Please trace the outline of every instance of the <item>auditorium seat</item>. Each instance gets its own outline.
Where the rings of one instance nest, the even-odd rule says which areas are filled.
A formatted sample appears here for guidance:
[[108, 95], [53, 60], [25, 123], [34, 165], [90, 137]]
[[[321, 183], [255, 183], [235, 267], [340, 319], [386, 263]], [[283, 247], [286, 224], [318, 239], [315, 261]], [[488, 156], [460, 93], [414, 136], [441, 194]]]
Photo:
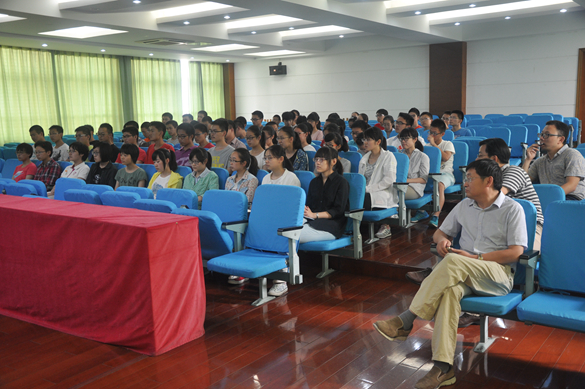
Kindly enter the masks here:
[[547, 209], [550, 204], [556, 201], [565, 201], [565, 192], [560, 186], [552, 184], [532, 184], [539, 198], [543, 215], [545, 214]]
[[152, 190], [148, 188], [142, 187], [121, 186], [115, 191], [120, 192], [131, 192], [135, 193], [139, 195], [141, 199], [154, 199], [154, 196]]
[[264, 178], [268, 173], [269, 175], [268, 171], [261, 169], [259, 169], [256, 176], [258, 180], [258, 186], [260, 186], [261, 185]]
[[62, 171], [64, 171], [67, 167], [72, 165], [72, 163], [71, 162], [63, 161], [58, 161], [58, 162], [61, 167]]
[[505, 127], [488, 127], [481, 129], [476, 130], [476, 137], [495, 138], [499, 138], [504, 140], [509, 147], [510, 145], [511, 133], [509, 129]]
[[80, 179], [74, 178], [66, 178], [62, 177], [57, 180], [55, 184], [54, 199], [57, 200], [65, 200], [64, 195], [64, 191], [71, 189], [83, 189], [87, 183], [85, 181]]
[[445, 195], [447, 199], [452, 199], [454, 198], [460, 200], [465, 198], [465, 191], [463, 187], [463, 178], [464, 174], [460, 168], [468, 166], [469, 160], [469, 148], [466, 142], [452, 141], [455, 149], [455, 153], [453, 157], [453, 173], [455, 180], [455, 184], [445, 188]]
[[11, 158], [13, 159], [9, 159], [5, 160], [2, 169], [2, 178], [6, 178], [10, 179], [13, 177], [14, 171], [16, 167], [22, 164], [22, 162], [17, 159]]
[[514, 125], [522, 125], [524, 122], [523, 118], [519, 116], [502, 116], [500, 117], [494, 118], [493, 122], [497, 124]]
[[313, 178], [315, 178], [315, 174], [311, 171], [294, 171], [294, 174], [298, 177], [301, 184], [301, 188], [306, 192], [304, 193], [308, 195], [309, 185]]
[[20, 183], [27, 184], [34, 186], [36, 190], [36, 194], [41, 197], [47, 197], [47, 192], [45, 184], [43, 182], [36, 180], [28, 179], [24, 179], [18, 182]]
[[[237, 191], [229, 191], [216, 189], [206, 191], [202, 200], [201, 209], [212, 212], [218, 216], [222, 223], [231, 223], [244, 221], [248, 219], [248, 210], [249, 206], [247, 197], [244, 193]], [[245, 229], [233, 227], [233, 230], [230, 226], [228, 233], [232, 239], [237, 250], [241, 249], [241, 237]]]
[[147, 184], [146, 182], [147, 186], [153, 175], [157, 173], [157, 171], [153, 164], [137, 164], [137, 166], [138, 166], [144, 170], [147, 174]]
[[[423, 151], [429, 158], [430, 165], [429, 168], [429, 172], [423, 195], [419, 199], [405, 200], [405, 205], [408, 210], [424, 210], [433, 213], [439, 211], [439, 195], [437, 183], [435, 182], [435, 178], [439, 178], [441, 175], [440, 171], [441, 161], [441, 152], [439, 148], [433, 147], [425, 147]], [[407, 221], [407, 226], [410, 226], [410, 212], [406, 211]]]
[[164, 200], [154, 199], [140, 199], [133, 202], [133, 207], [142, 210], [149, 211], [165, 213], [170, 213], [178, 208], [173, 202]]
[[193, 171], [190, 167], [184, 166], [178, 166], [177, 170], [176, 172], [178, 173], [184, 178], [188, 175], [192, 173]]
[[7, 195], [17, 196], [30, 195], [38, 195], [36, 188], [32, 185], [23, 183], [11, 183], [3, 185]]
[[472, 120], [469, 120], [467, 124], [467, 127], [472, 127], [480, 125], [485, 125], [493, 123], [492, 120], [488, 119], [476, 119]]
[[309, 171], [313, 172], [315, 169], [314, 163], [314, 159], [316, 152], [312, 151], [306, 151], [306, 152], [308, 159], [309, 167], [308, 171]]
[[3, 155], [5, 160], [13, 159], [17, 159], [16, 148], [9, 147], [5, 147], [3, 150]]
[[105, 192], [107, 191], [111, 191], [115, 190], [110, 186], [108, 185], [92, 184], [87, 184], [84, 188], [84, 190], [89, 190], [97, 192], [100, 195]]
[[347, 152], [339, 152], [339, 157], [345, 158], [346, 159], [350, 161], [351, 165], [351, 171], [349, 172], [345, 172], [344, 170], [344, 173], [358, 173], [359, 169], [359, 161], [360, 163], [362, 157], [360, 153], [358, 152], [349, 151]]
[[78, 202], [88, 204], [102, 205], [103, 204], [101, 200], [100, 195], [96, 192], [92, 190], [82, 189], [69, 189], [64, 192], [64, 197], [65, 201]]
[[157, 200], [162, 200], [169, 201], [175, 204], [179, 208], [198, 209], [198, 196], [194, 191], [185, 189], [168, 188], [164, 188], [157, 191]]
[[100, 195], [101, 200], [103, 205], [127, 208], [133, 208], [133, 203], [141, 198], [138, 193], [130, 192], [106, 191]]
[[219, 185], [219, 189], [223, 190], [224, 188], [225, 190], [225, 184], [229, 175], [228, 170], [223, 168], [217, 168], [211, 167], [211, 171], [215, 172], [218, 176]]

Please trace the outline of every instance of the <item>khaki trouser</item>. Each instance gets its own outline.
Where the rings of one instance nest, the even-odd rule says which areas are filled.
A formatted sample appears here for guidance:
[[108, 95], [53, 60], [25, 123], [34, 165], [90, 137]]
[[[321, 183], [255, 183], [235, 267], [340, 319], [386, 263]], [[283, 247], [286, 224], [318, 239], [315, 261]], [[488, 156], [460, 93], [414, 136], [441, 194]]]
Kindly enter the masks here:
[[541, 241], [543, 225], [537, 224], [536, 229], [535, 237], [533, 246], [533, 250], [540, 250], [541, 246]]
[[434, 318], [435, 323], [432, 339], [433, 360], [453, 364], [456, 345], [458, 322], [461, 311], [460, 301], [464, 295], [474, 294], [486, 296], [500, 296], [508, 294], [512, 288], [514, 276], [509, 265], [504, 266], [492, 261], [482, 261], [455, 254], [447, 254], [440, 263], [436, 265], [432, 272], [422, 283], [409, 308], [412, 313], [425, 320], [430, 320]]

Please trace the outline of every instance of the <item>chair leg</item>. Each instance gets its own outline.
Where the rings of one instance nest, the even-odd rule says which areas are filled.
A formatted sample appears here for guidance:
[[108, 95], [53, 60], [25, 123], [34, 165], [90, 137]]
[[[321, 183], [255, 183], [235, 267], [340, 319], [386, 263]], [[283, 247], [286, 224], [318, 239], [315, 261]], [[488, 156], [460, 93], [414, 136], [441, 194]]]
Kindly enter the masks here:
[[329, 254], [323, 252], [322, 257], [322, 271], [315, 276], [318, 278], [323, 278], [327, 276], [335, 271], [334, 269], [329, 268]]
[[260, 298], [256, 300], [251, 304], [254, 306], [259, 306], [264, 304], [276, 298], [274, 297], [276, 296], [268, 296], [267, 291], [267, 278], [263, 277], [259, 279], [259, 288]]
[[487, 350], [493, 343], [497, 339], [493, 338], [490, 338], [488, 333], [489, 317], [484, 314], [480, 314], [480, 340], [474, 348], [474, 351], [478, 353], [483, 353], [487, 351]]
[[379, 240], [380, 239], [375, 236], [374, 228], [374, 224], [376, 223], [369, 223], [369, 234], [370, 238], [364, 243], [366, 244], [370, 244], [375, 242]]

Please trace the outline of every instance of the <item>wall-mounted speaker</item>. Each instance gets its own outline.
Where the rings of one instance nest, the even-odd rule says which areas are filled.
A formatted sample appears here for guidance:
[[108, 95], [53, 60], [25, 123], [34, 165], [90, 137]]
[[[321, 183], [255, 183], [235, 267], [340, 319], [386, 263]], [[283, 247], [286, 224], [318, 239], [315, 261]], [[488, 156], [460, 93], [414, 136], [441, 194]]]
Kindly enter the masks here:
[[282, 62], [279, 62], [278, 65], [274, 66], [269, 66], [269, 72], [271, 76], [278, 75], [286, 75], [287, 73], [287, 69], [286, 65], [282, 65]]

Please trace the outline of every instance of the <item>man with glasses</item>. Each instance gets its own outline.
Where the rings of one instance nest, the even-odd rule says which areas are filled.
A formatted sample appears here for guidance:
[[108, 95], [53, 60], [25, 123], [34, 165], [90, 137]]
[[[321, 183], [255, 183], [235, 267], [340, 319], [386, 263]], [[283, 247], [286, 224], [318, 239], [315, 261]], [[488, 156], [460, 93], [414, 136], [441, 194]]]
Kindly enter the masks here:
[[388, 111], [385, 109], [380, 109], [376, 111], [376, 119], [378, 122], [374, 127], [378, 128], [383, 131], [385, 130], [383, 123], [384, 119], [388, 114]]
[[34, 179], [44, 183], [48, 192], [50, 192], [53, 188], [57, 179], [61, 176], [62, 170], [60, 164], [51, 158], [53, 149], [51, 143], [43, 140], [35, 142], [35, 154], [41, 163], [37, 168], [37, 170]]
[[[76, 141], [79, 142], [88, 147], [88, 154], [92, 154], [91, 152], [93, 148], [93, 145], [91, 145], [92, 133], [91, 129], [87, 126], [85, 125], [78, 127], [75, 131], [75, 133]], [[87, 157], [86, 155], [86, 161], [87, 159], [88, 155]]]
[[[113, 130], [112, 126], [108, 123], [102, 123], [98, 129], [98, 141], [109, 144], [111, 147], [111, 162], [115, 162], [118, 158], [119, 152], [119, 148], [114, 144], [113, 139]], [[94, 162], [93, 152], [90, 158], [90, 162]]]
[[[432, 337], [432, 358], [434, 365], [427, 375], [417, 382], [416, 388], [433, 388], [454, 384], [456, 380], [453, 367], [457, 338], [458, 321], [461, 311], [460, 299], [465, 295], [500, 296], [508, 294], [513, 287], [516, 264], [519, 257], [527, 247], [527, 231], [524, 212], [520, 204], [502, 193], [502, 171], [496, 162], [491, 160], [477, 160], [468, 165], [464, 184], [467, 196], [450, 213], [433, 236], [439, 254], [444, 257], [422, 283], [408, 309], [398, 316], [374, 323], [375, 329], [386, 338], [392, 340], [404, 340], [411, 333], [416, 316], [428, 321], [434, 318], [434, 327]], [[460, 249], [452, 249], [452, 240], [460, 233]]]
[[263, 112], [258, 110], [254, 111], [252, 114], [251, 122], [252, 120], [253, 125], [256, 125], [261, 131], [263, 127], [263, 125], [262, 124], [264, 116]]
[[431, 124], [433, 120], [432, 114], [429, 112], [423, 112], [420, 117], [419, 120], [421, 125], [424, 130], [425, 131], [429, 131], [431, 127]]
[[[138, 129], [134, 127], [124, 127], [122, 131], [123, 136], [122, 137], [124, 144], [132, 144], [138, 146], [138, 139], [139, 135], [138, 133]], [[136, 162], [138, 164], [142, 164], [146, 159], [146, 153], [142, 148], [138, 148], [139, 153], [138, 158]], [[115, 162], [118, 163], [122, 163], [120, 155], [119, 153]]]
[[211, 140], [215, 143], [215, 147], [208, 150], [212, 158], [212, 167], [222, 168], [227, 169], [230, 174], [229, 165], [229, 159], [232, 153], [235, 149], [226, 143], [226, 135], [228, 131], [228, 120], [221, 118], [212, 122], [211, 127]]
[[450, 119], [451, 111], [446, 111], [442, 114], [441, 119], [442, 120], [443, 120], [447, 128], [449, 128], [450, 124]]
[[[400, 112], [395, 122], [395, 130], [397, 134], [396, 136], [392, 137], [387, 140], [387, 145], [395, 146], [397, 150], [402, 150], [402, 145], [399, 138], [400, 134], [405, 128], [409, 127], [413, 127], [414, 123], [414, 118], [410, 115], [408, 113]], [[418, 139], [422, 145], [426, 144], [423, 138], [419, 135]]]
[[[547, 122], [543, 130], [539, 135], [541, 144], [535, 143], [527, 150], [525, 162], [522, 167], [528, 174], [533, 183], [560, 185], [564, 191], [566, 196], [566, 200], [575, 200], [579, 201], [585, 198], [585, 160], [579, 151], [567, 147], [566, 142], [569, 135], [569, 126], [561, 121], [553, 120]], [[539, 149], [544, 155], [534, 161]]]
[[[181, 148], [175, 152], [177, 165], [191, 167], [190, 154], [192, 150], [196, 148], [193, 142], [195, 135], [195, 131], [191, 123], [181, 123], [177, 128], [177, 137]], [[205, 128], [206, 128], [203, 124], [197, 124]]]
[[464, 113], [459, 110], [452, 110], [450, 116], [449, 122], [452, 127], [452, 131], [454, 132], [454, 137], [455, 139], [459, 137], [468, 136], [473, 136], [470, 130], [461, 127], [461, 124], [464, 118]]
[[[367, 123], [365, 121], [361, 120], [357, 120], [352, 123], [350, 128], [351, 128], [352, 133], [351, 133], [354, 145], [356, 144], [355, 142], [358, 135], [366, 131], [369, 127]], [[327, 128], [328, 128], [326, 123], [326, 125], [324, 129], [324, 133]], [[345, 135], [339, 132], [341, 131], [337, 131], [341, 134], [340, 135], [344, 136]], [[337, 128], [339, 127], [336, 124]]]

